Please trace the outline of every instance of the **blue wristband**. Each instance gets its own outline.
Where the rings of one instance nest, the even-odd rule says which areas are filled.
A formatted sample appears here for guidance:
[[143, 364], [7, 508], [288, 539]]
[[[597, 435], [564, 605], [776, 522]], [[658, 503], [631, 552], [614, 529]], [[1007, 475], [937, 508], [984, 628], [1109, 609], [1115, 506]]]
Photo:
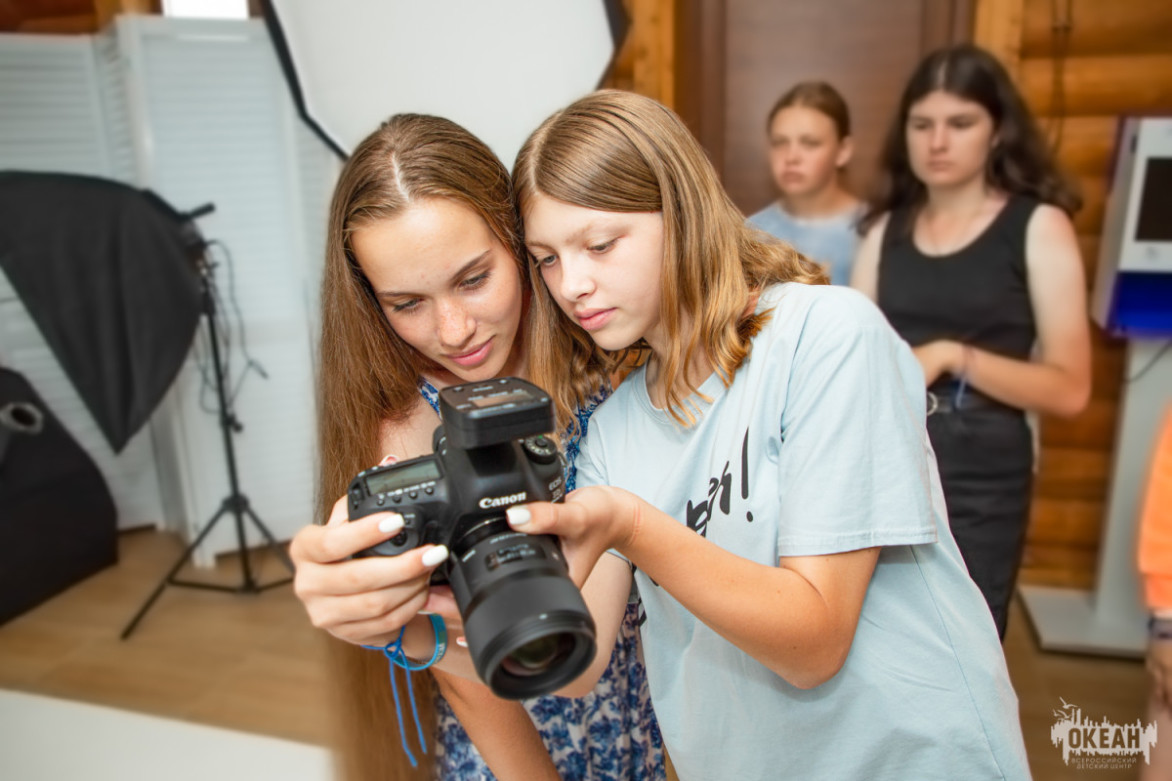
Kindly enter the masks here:
[[365, 648], [382, 652], [392, 664], [408, 671], [418, 671], [426, 669], [439, 662], [445, 655], [448, 643], [447, 638], [446, 625], [442, 616], [435, 614], [428, 614], [431, 623], [435, 639], [435, 646], [431, 659], [422, 663], [414, 662], [402, 651], [402, 644], [406, 626], [402, 627], [396, 639], [383, 646], [364, 645]]
[[445, 655], [448, 643], [445, 620], [437, 614], [429, 614], [429, 618], [432, 626], [435, 640], [435, 647], [431, 659], [421, 664], [412, 662], [401, 650], [402, 632], [398, 641], [398, 653], [396, 659], [388, 652], [388, 648], [383, 648], [384, 652], [392, 662], [408, 671], [418, 671], [426, 669], [440, 661]]
[[[425, 670], [440, 661], [446, 652], [447, 644], [446, 625], [443, 618], [436, 614], [429, 614], [435, 638], [435, 648], [431, 658], [425, 663], [413, 663], [403, 652], [402, 643], [406, 625], [402, 627], [396, 639], [383, 646], [362, 646], [365, 648], [382, 652], [391, 663], [390, 674], [393, 696], [402, 745], [412, 767], [417, 767], [417, 761], [411, 751], [407, 741], [402, 716], [402, 712], [394, 670], [396, 666], [410, 672]], [[424, 754], [428, 753], [415, 703], [411, 676], [407, 675], [408, 694], [421, 748]]]

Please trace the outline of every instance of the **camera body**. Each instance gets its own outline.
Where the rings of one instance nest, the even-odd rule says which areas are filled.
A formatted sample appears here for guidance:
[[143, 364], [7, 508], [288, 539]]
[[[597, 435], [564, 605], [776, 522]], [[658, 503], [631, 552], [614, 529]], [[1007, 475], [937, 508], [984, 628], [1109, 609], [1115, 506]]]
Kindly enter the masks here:
[[504, 512], [510, 506], [531, 501], [560, 501], [565, 493], [565, 460], [548, 432], [554, 427], [553, 404], [545, 392], [528, 382], [510, 377], [448, 387], [440, 392], [441, 425], [433, 435], [434, 454], [367, 470], [354, 477], [347, 492], [350, 520], [390, 510], [402, 514], [405, 524], [399, 535], [359, 554], [395, 556], [430, 543], [449, 547], [449, 559], [433, 571], [432, 584], [450, 584], [464, 622], [464, 633], [478, 674], [499, 696], [516, 699], [547, 694], [574, 679], [589, 665], [595, 655], [594, 624], [576, 586], [569, 578], [567, 566], [555, 536], [518, 533], [509, 527]]

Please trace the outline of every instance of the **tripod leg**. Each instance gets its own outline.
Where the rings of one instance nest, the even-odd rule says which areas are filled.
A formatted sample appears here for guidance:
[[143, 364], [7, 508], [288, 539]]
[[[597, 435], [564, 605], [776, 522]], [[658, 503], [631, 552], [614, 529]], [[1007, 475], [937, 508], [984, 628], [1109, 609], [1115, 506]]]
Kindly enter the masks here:
[[294, 567], [285, 549], [274, 537], [270, 531], [251, 508], [250, 506], [245, 506], [244, 511], [268, 542], [268, 546], [273, 550], [284, 565], [290, 572], [294, 572]]
[[126, 640], [146, 613], [162, 593], [163, 589], [171, 582], [175, 575], [187, 561], [193, 552], [203, 541], [217, 522], [224, 514], [228, 508], [224, 505], [207, 523], [200, 533], [179, 558], [170, 570], [159, 583], [156, 588], [122, 632], [119, 638]]

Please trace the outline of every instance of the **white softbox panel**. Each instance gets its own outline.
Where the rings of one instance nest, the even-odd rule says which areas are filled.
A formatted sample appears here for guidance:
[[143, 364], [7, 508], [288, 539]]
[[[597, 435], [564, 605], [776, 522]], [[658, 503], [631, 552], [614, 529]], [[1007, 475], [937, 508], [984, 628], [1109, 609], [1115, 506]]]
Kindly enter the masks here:
[[460, 124], [484, 140], [507, 165], [511, 165], [524, 139], [548, 115], [601, 85], [625, 33], [626, 19], [619, 0], [509, 0], [269, 0], [265, 10], [270, 32], [303, 118], [338, 154], [345, 156], [383, 120], [396, 113], [413, 112], [444, 116]]

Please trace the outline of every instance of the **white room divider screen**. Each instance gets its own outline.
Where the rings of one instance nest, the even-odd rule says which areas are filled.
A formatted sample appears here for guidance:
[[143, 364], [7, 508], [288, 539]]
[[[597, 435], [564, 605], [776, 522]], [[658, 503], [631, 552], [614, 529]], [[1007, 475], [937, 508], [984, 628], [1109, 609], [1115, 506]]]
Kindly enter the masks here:
[[[262, 22], [190, 20], [128, 15], [97, 37], [0, 36], [0, 167], [93, 174], [152, 189], [182, 212], [210, 202], [217, 210], [197, 223], [206, 239], [218, 242], [211, 250], [223, 303], [220, 326], [230, 334], [230, 386], [243, 430], [235, 439], [241, 486], [256, 512], [280, 539], [311, 520], [314, 465], [313, 353], [318, 321], [317, 296], [328, 197], [338, 166], [333, 154], [298, 120]], [[124, 526], [154, 523], [176, 526], [193, 536], [216, 511], [229, 490], [214, 389], [204, 379], [211, 376], [206, 330], [202, 322], [192, 354], [150, 423], [119, 456], [110, 452], [59, 369], [48, 368], [43, 341], [38, 345], [23, 309], [9, 288], [0, 287], [0, 360], [26, 374], [73, 433], [99, 462], [116, 497]], [[201, 562], [236, 545], [231, 522], [219, 524], [195, 557]], [[249, 357], [265, 370], [267, 378], [245, 367]]]

